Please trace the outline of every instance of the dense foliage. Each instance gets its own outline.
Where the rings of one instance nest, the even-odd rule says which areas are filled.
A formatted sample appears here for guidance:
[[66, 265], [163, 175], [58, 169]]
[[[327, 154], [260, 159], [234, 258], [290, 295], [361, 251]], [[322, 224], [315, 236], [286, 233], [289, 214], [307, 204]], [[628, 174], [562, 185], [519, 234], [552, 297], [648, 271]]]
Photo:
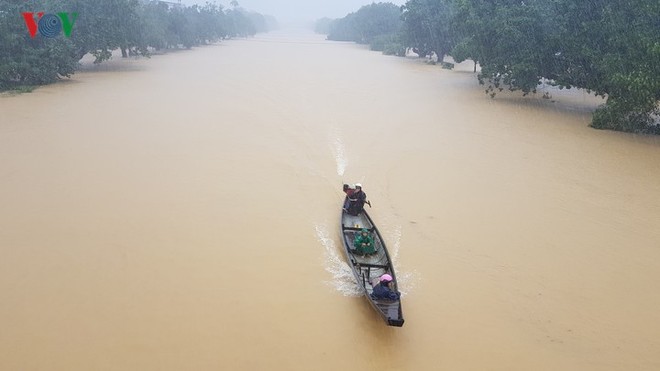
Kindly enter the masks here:
[[[410, 0], [403, 6], [400, 20], [394, 20], [377, 13], [358, 11], [330, 24], [329, 39], [371, 43], [379, 38], [373, 36], [385, 28], [381, 22], [390, 22], [390, 30], [399, 30], [396, 35], [387, 34], [389, 38], [422, 56], [436, 54], [439, 60], [449, 54], [458, 62], [470, 59], [480, 64], [479, 81], [487, 86], [486, 92], [492, 96], [503, 89], [520, 90], [525, 94], [536, 91], [536, 87], [543, 81], [564, 88], [582, 88], [607, 98], [607, 103], [594, 113], [592, 127], [637, 132], [660, 132], [658, 124], [660, 93], [660, 2], [655, 0]], [[371, 7], [386, 5], [373, 3]], [[372, 35], [369, 39], [362, 35]]]
[[348, 14], [346, 17], [332, 21], [326, 26], [321, 23], [317, 23], [317, 29], [328, 28], [328, 39], [339, 41], [351, 41], [363, 44], [370, 44], [373, 50], [385, 51], [385, 49], [394, 50], [396, 55], [399, 50], [402, 56], [405, 50], [399, 42], [402, 23], [401, 16], [401, 8], [391, 3], [374, 3], [360, 8], [357, 12]]
[[446, 1], [428, 0], [410, 0], [403, 7], [403, 38], [405, 45], [421, 56], [431, 55], [433, 53], [437, 54], [440, 59], [453, 48], [454, 31], [452, 24], [453, 9], [450, 2]]
[[[160, 1], [137, 0], [0, 0], [0, 91], [27, 85], [37, 85], [52, 82], [63, 76], [69, 76], [75, 72], [79, 60], [88, 53], [94, 55], [96, 64], [109, 59], [113, 50], [121, 50], [123, 56], [134, 55], [148, 55], [150, 50], [158, 50], [172, 48], [186, 48], [218, 41], [225, 38], [236, 36], [246, 37], [275, 28], [276, 23], [273, 18], [244, 10], [234, 0], [230, 9], [224, 9], [219, 5], [208, 3], [202, 6], [172, 6]], [[37, 12], [54, 13], [63, 12], [79, 14], [73, 25], [71, 37], [59, 36], [52, 38], [42, 37], [38, 32], [34, 38], [29, 35], [22, 12], [35, 12], [35, 22]]]
[[[71, 57], [75, 52], [75, 46], [71, 40], [62, 37], [53, 39], [39, 38], [31, 39], [27, 32], [26, 27], [20, 15], [24, 4], [3, 0], [0, 4], [0, 90], [27, 84], [43, 84], [55, 81], [60, 76], [70, 76], [75, 70], [77, 60]], [[35, 3], [31, 1], [27, 1], [28, 4]]]

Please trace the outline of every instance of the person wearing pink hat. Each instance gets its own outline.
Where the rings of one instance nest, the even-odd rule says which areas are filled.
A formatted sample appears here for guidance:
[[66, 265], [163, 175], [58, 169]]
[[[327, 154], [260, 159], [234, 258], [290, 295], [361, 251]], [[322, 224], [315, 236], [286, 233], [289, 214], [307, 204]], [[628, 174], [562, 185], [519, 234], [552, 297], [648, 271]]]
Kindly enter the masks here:
[[374, 286], [371, 295], [372, 299], [379, 299], [398, 300], [400, 297], [400, 293], [391, 289], [391, 283], [393, 279], [390, 274], [383, 274], [380, 278], [378, 284]]

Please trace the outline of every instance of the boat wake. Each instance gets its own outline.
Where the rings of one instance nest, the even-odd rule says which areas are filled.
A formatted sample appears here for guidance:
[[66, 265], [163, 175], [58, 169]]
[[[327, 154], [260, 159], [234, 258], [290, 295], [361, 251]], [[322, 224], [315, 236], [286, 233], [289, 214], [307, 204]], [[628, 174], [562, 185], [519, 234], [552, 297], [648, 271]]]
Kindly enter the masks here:
[[400, 249], [402, 236], [401, 225], [397, 225], [384, 231], [383, 232], [383, 237], [386, 242], [392, 263], [395, 269], [399, 292], [401, 292], [402, 298], [413, 291], [419, 279], [419, 275], [417, 271], [410, 271], [403, 269], [398, 262], [398, 258]]
[[347, 166], [348, 162], [345, 152], [345, 148], [338, 131], [335, 129], [331, 135], [331, 142], [334, 157], [335, 157], [337, 173], [339, 176], [343, 176]]
[[388, 250], [391, 259], [393, 263], [397, 262], [400, 247], [400, 243], [402, 234], [400, 225], [398, 225], [390, 229], [385, 232], [386, 236], [382, 236], [384, 237], [387, 245], [392, 246]]
[[[330, 286], [334, 288], [345, 296], [362, 296], [361, 288], [356, 282], [352, 271], [350, 267], [342, 258], [338, 249], [325, 224], [317, 223], [315, 226], [315, 232], [317, 237], [324, 249], [324, 256], [325, 268], [332, 276], [332, 280], [325, 282]], [[388, 248], [395, 269], [399, 290], [404, 297], [413, 291], [419, 278], [419, 274], [415, 271], [408, 271], [401, 268], [397, 263], [397, 258], [399, 253], [401, 237], [401, 226], [397, 226], [385, 232], [385, 240], [389, 242], [391, 248]]]
[[326, 225], [317, 223], [315, 226], [315, 230], [317, 238], [321, 243], [324, 248], [325, 269], [332, 275], [332, 281], [325, 281], [329, 286], [333, 287], [345, 296], [362, 296], [361, 289], [355, 280], [353, 273], [350, 267], [346, 262], [342, 260], [333, 239], [331, 238]]

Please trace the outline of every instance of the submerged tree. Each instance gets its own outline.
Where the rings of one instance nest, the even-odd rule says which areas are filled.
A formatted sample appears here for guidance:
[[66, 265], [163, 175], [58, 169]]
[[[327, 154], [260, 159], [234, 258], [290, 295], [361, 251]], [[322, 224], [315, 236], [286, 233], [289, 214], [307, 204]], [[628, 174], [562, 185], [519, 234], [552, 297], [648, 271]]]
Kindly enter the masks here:
[[[20, 2], [13, 0], [0, 0], [0, 91], [21, 85], [33, 85], [51, 82], [74, 73], [80, 59], [87, 54], [93, 55], [97, 64], [112, 57], [112, 51], [120, 50], [124, 57], [131, 55], [149, 55], [149, 49], [186, 48], [218, 41], [229, 36], [248, 36], [267, 31], [277, 23], [274, 19], [255, 12], [248, 12], [236, 5], [226, 13], [221, 6], [209, 3], [203, 6], [175, 6], [159, 1], [122, 0], [27, 0]], [[52, 38], [44, 37], [37, 32], [32, 38], [23, 20], [21, 12], [36, 12], [55, 13], [64, 12], [71, 16], [69, 34]]]
[[[21, 16], [21, 12], [34, 12], [40, 4], [35, 1], [27, 1], [20, 3], [8, 0], [0, 0], [0, 90], [5, 90], [27, 85], [35, 85], [53, 82], [60, 77], [69, 76], [75, 72], [78, 60], [75, 55], [74, 44], [68, 39], [63, 37], [53, 38], [46, 38], [37, 34], [31, 37]], [[46, 12], [50, 8], [41, 8]]]
[[[421, 56], [436, 53], [439, 59], [448, 54], [458, 62], [470, 59], [481, 66], [478, 80], [487, 86], [486, 92], [493, 97], [502, 89], [521, 90], [524, 95], [534, 91], [542, 81], [563, 88], [582, 88], [607, 98], [607, 103], [595, 112], [592, 123], [593, 127], [638, 132], [660, 132], [660, 126], [657, 122], [660, 111], [660, 3], [656, 0], [450, 0], [408, 0], [402, 8], [402, 24], [392, 4], [371, 4], [329, 23], [328, 39], [369, 43], [374, 50], [402, 50], [409, 47]], [[325, 26], [329, 21], [325, 20], [316, 26]]]
[[531, 0], [523, 2], [513, 0], [493, 2], [482, 0], [458, 0], [457, 5], [456, 20], [458, 35], [458, 41], [451, 54], [458, 63], [467, 59], [479, 60], [482, 68], [479, 78], [481, 83], [488, 82], [488, 93], [507, 87], [511, 90], [522, 90], [525, 94], [534, 91], [543, 78], [549, 78], [554, 74], [551, 62], [555, 54], [554, 31], [543, 0]]
[[454, 8], [451, 0], [410, 0], [403, 7], [403, 24], [402, 39], [406, 46], [412, 48], [413, 51], [422, 57], [435, 53], [440, 61], [441, 59], [452, 50], [454, 43], [454, 30], [452, 26], [454, 14]]
[[607, 98], [607, 104], [596, 111], [592, 123], [593, 127], [638, 132], [651, 132], [660, 133], [660, 128], [653, 120], [660, 112], [658, 104], [660, 98], [660, 2], [649, 0], [598, 0], [587, 2], [555, 0], [556, 12], [560, 17], [562, 30], [554, 63], [556, 71], [554, 78], [558, 85], [566, 87], [576, 86], [587, 89]]
[[373, 50], [394, 50], [398, 52], [390, 54], [398, 54], [399, 49], [403, 50], [402, 46], [396, 44], [400, 42], [399, 33], [402, 25], [401, 16], [401, 8], [391, 3], [374, 3], [361, 7], [357, 12], [351, 13], [344, 17], [330, 22], [328, 26], [328, 39], [339, 41], [351, 41], [363, 44], [370, 44]]
[[76, 46], [78, 58], [82, 58], [85, 54], [90, 53], [95, 57], [95, 62], [99, 63], [110, 58], [113, 50], [121, 48], [122, 53], [131, 48], [142, 51], [146, 50], [147, 45], [141, 43], [139, 37], [141, 25], [138, 13], [139, 4], [137, 0], [60, 0], [58, 5], [62, 8], [79, 14], [74, 27], [74, 31], [71, 39]]
[[486, 92], [493, 95], [500, 89], [521, 90], [525, 93], [533, 92], [542, 79], [561, 88], [583, 88], [607, 98], [607, 103], [595, 112], [592, 123], [593, 127], [638, 132], [660, 132], [653, 120], [658, 114], [660, 93], [660, 2], [649, 0], [601, 0], [587, 1], [565, 0], [492, 1], [480, 0], [456, 0], [456, 23], [459, 36], [457, 44], [451, 54], [458, 62], [469, 58], [481, 63], [480, 82], [488, 84]]
[[255, 35], [257, 32], [257, 28], [251, 20], [248, 12], [245, 10], [237, 6], [233, 7], [235, 8], [227, 10], [229, 36], [238, 37], [246, 37]]

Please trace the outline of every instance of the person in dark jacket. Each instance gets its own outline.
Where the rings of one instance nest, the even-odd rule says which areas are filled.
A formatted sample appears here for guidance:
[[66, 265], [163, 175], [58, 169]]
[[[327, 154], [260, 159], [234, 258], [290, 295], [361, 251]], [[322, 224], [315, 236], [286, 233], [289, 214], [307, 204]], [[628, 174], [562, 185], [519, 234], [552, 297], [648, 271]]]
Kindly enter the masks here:
[[362, 212], [365, 203], [367, 203], [367, 198], [366, 193], [362, 191], [362, 186], [358, 182], [355, 186], [355, 190], [352, 195], [348, 196], [349, 204], [347, 210], [348, 213], [355, 216], [359, 215], [360, 212]]
[[343, 191], [350, 197], [355, 192], [356, 188], [356, 186], [351, 184], [343, 184]]
[[350, 205], [350, 201], [351, 197], [356, 190], [355, 185], [343, 184], [343, 192], [347, 194], [346, 195], [344, 203], [343, 208], [344, 211], [348, 211], [348, 209]]
[[400, 297], [400, 293], [391, 289], [392, 276], [388, 274], [383, 274], [380, 278], [379, 284], [375, 285], [371, 294], [372, 299], [379, 299], [398, 300]]

